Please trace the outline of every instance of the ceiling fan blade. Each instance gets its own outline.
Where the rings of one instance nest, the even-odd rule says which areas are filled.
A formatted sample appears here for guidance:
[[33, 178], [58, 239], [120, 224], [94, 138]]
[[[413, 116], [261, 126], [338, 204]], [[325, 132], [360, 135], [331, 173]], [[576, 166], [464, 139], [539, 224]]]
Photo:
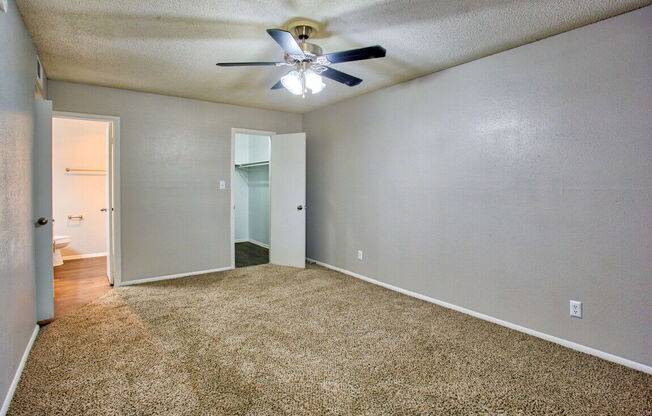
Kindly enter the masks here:
[[330, 63], [336, 63], [354, 61], [386, 57], [386, 50], [378, 44], [374, 46], [337, 52], [322, 55], [327, 58]]
[[230, 62], [228, 63], [218, 63], [215, 65], [225, 67], [246, 66], [276, 66], [284, 63], [278, 62]]
[[284, 87], [281, 81], [280, 80], [270, 88], [273, 90], [284, 88]]
[[363, 80], [353, 76], [326, 66], [326, 70], [325, 70], [319, 74], [338, 82], [342, 83], [351, 87], [355, 86], [361, 83]]
[[304, 58], [305, 56], [295, 39], [290, 32], [284, 30], [276, 29], [267, 29], [267, 33], [282, 47], [287, 54], [296, 57]]

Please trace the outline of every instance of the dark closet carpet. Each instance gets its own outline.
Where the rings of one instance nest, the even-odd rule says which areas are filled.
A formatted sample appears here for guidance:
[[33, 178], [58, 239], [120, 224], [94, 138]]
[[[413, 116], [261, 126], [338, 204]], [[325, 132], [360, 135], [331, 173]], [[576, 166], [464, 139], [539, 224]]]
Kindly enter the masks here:
[[194, 277], [119, 288], [44, 328], [37, 338], [10, 408], [9, 415], [371, 415], [652, 415], [652, 376], [373, 285], [314, 265], [305, 270], [265, 265]]
[[245, 267], [270, 263], [269, 262], [269, 250], [265, 248], [250, 242], [235, 243], [235, 259], [236, 267]]

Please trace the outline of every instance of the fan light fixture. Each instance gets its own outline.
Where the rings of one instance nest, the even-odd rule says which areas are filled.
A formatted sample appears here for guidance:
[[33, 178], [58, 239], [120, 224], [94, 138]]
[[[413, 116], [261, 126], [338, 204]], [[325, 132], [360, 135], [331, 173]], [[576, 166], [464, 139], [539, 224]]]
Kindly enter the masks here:
[[316, 73], [312, 70], [305, 71], [305, 76], [306, 86], [311, 90], [312, 94], [316, 94], [323, 90], [323, 88], [327, 85], [322, 81], [322, 77]]
[[343, 62], [357, 61], [385, 57], [387, 52], [382, 46], [378, 45], [356, 49], [323, 54], [321, 47], [307, 41], [320, 25], [304, 19], [299, 19], [292, 25], [296, 38], [289, 31], [278, 29], [267, 29], [267, 32], [285, 52], [284, 61], [256, 62], [225, 62], [216, 64], [223, 67], [245, 67], [258, 66], [291, 67], [288, 73], [270, 88], [274, 90], [285, 88], [294, 95], [301, 95], [304, 99], [309, 89], [312, 94], [320, 93], [325, 87], [322, 77], [328, 78], [336, 82], [352, 87], [360, 84], [363, 80], [332, 68], [331, 65]]
[[323, 90], [326, 85], [322, 80], [321, 76], [311, 69], [303, 71], [292, 70], [282, 77], [281, 80], [282, 85], [290, 92], [295, 95], [305, 95], [308, 89], [314, 94], [316, 94]]
[[301, 74], [297, 71], [293, 70], [281, 78], [281, 82], [283, 86], [290, 92], [295, 95], [301, 95], [304, 93], [303, 82]]

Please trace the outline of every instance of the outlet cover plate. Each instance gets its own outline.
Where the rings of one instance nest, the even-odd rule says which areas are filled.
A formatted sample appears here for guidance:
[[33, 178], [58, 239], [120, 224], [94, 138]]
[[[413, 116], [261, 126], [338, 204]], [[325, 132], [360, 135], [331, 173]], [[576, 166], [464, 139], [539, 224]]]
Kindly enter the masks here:
[[363, 260], [363, 252], [362, 250], [358, 250], [357, 255], [357, 259], [361, 261]]
[[581, 319], [582, 317], [582, 302], [580, 301], [570, 300], [570, 316], [573, 317]]

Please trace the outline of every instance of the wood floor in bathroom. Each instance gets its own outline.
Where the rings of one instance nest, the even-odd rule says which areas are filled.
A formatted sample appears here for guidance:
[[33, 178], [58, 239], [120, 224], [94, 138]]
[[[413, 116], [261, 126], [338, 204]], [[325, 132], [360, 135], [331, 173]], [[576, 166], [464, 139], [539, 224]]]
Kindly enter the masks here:
[[63, 265], [54, 268], [54, 299], [55, 319], [59, 318], [72, 311], [96, 299], [113, 288], [108, 281], [106, 273], [106, 257], [95, 257], [91, 258], [64, 261]]
[[[54, 320], [91, 302], [111, 290], [112, 288], [108, 281], [106, 273], [106, 257], [91, 258], [72, 260], [66, 260], [63, 265], [54, 268], [54, 307], [55, 311]], [[237, 267], [269, 263], [269, 250], [248, 242], [236, 244], [236, 259]], [[38, 322], [43, 325], [52, 322], [52, 320]]]

